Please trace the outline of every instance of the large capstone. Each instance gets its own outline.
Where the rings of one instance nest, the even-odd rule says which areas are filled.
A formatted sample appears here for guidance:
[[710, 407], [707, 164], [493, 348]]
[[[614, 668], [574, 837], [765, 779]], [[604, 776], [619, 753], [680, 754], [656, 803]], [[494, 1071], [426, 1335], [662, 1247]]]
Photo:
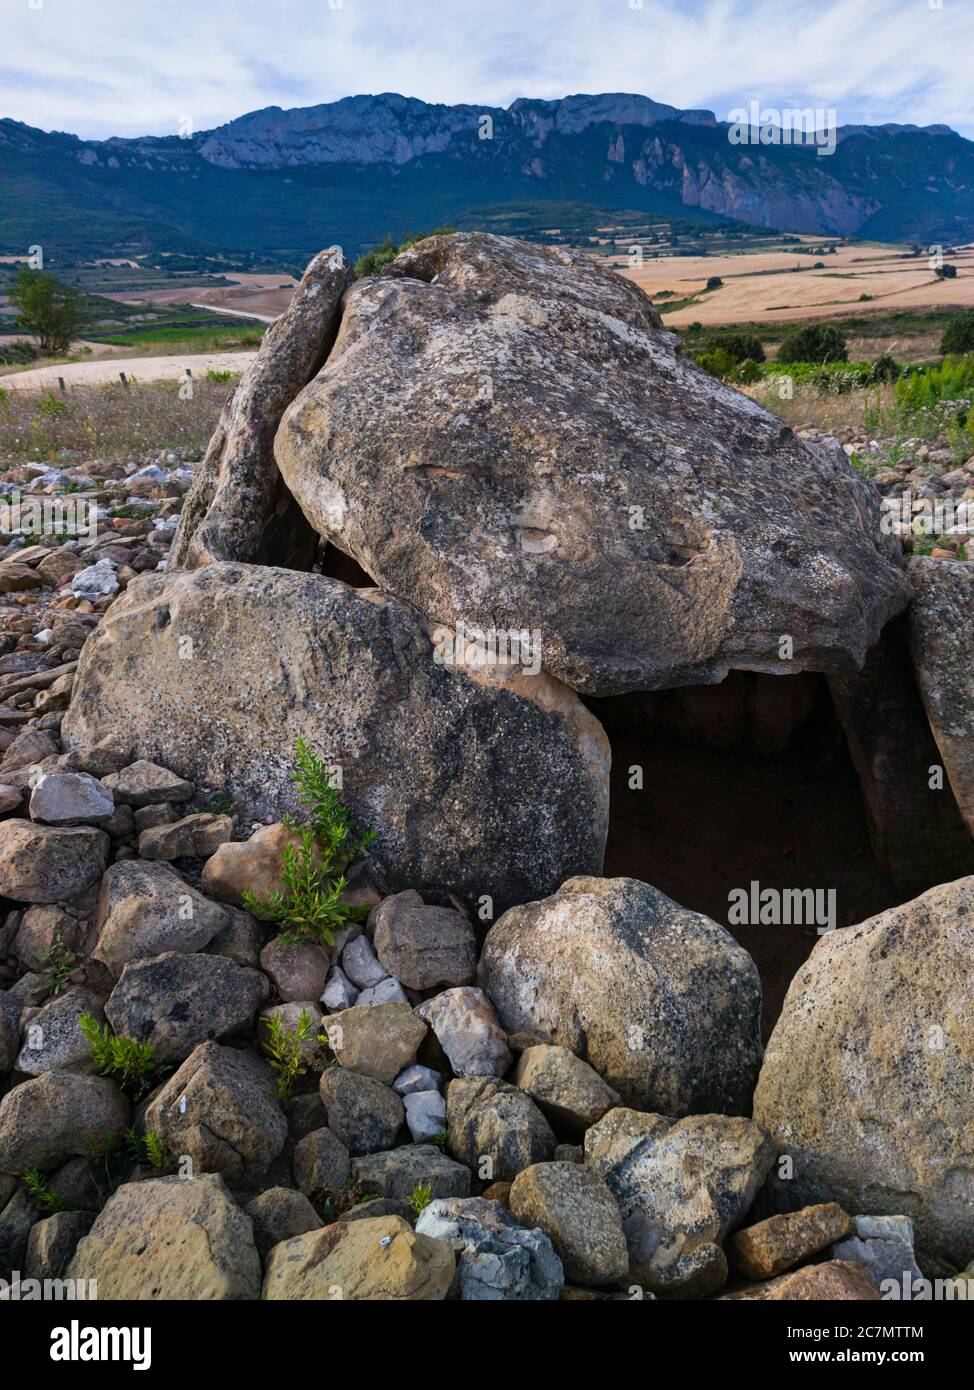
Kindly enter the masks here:
[[840, 450], [812, 452], [775, 416], [685, 358], [642, 290], [578, 253], [480, 233], [429, 238], [400, 256], [377, 278], [360, 279], [345, 296], [341, 327], [327, 363], [284, 413], [274, 452], [286, 484], [317, 531], [358, 562], [383, 589], [417, 604], [431, 619], [463, 630], [474, 646], [526, 632], [546, 669], [585, 694], [719, 682], [732, 667], [780, 673], [853, 670], [907, 596], [897, 539], [880, 533], [878, 492], [855, 473]]
[[300, 734], [317, 754], [341, 768], [344, 798], [359, 821], [378, 832], [372, 851], [393, 888], [415, 887], [425, 894], [492, 898], [496, 910], [549, 893], [573, 873], [600, 873], [607, 829], [609, 749], [602, 727], [568, 688], [547, 676], [507, 666], [460, 667], [439, 662], [428, 625], [411, 606], [374, 590], [357, 590], [323, 576], [255, 566], [219, 564], [188, 572], [146, 575], [130, 583], [84, 651], [62, 736], [68, 749], [112, 735], [201, 788], [224, 790], [234, 796], [243, 822], [298, 810], [292, 779], [294, 742]]

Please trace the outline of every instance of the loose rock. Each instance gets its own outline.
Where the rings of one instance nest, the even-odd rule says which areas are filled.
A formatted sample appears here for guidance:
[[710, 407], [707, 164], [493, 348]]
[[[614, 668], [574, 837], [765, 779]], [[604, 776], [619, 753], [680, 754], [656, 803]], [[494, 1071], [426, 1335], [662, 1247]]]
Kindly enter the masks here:
[[544, 1231], [524, 1229], [500, 1204], [479, 1198], [455, 1198], [433, 1201], [421, 1212], [416, 1224], [417, 1233], [450, 1243], [457, 1260], [456, 1275], [451, 1293], [463, 1301], [556, 1301], [565, 1283], [561, 1263]]
[[702, 915], [683, 908], [652, 887], [632, 879], [572, 878], [552, 898], [509, 910], [488, 933], [479, 969], [479, 982], [494, 1002], [502, 1027], [566, 1048], [582, 1058], [630, 1105], [675, 1116], [710, 1110], [727, 1114], [748, 1113], [761, 1059], [760, 1030], [761, 987], [755, 963], [724, 928]]
[[446, 1297], [455, 1273], [455, 1259], [449, 1243], [415, 1233], [401, 1217], [392, 1216], [331, 1225], [285, 1242], [271, 1251], [264, 1286], [265, 1300], [325, 1300], [339, 1297], [344, 1301], [439, 1301]]
[[509, 1198], [511, 1211], [523, 1227], [539, 1227], [550, 1239], [562, 1262], [566, 1278], [590, 1286], [611, 1284], [626, 1277], [629, 1266], [628, 1248], [618, 1206], [605, 1182], [584, 1164], [550, 1162], [536, 1164], [521, 1171], [514, 1179]]
[[174, 1164], [188, 1155], [196, 1172], [219, 1172], [228, 1183], [246, 1187], [260, 1181], [271, 1163], [283, 1149], [288, 1133], [287, 1122], [277, 1100], [275, 1078], [269, 1067], [254, 1055], [208, 1042], [200, 1044], [154, 1097], [145, 1110], [145, 1128], [158, 1135], [168, 1160]]
[[509, 1068], [512, 1058], [505, 1033], [499, 1024], [491, 1001], [481, 988], [463, 987], [448, 990], [427, 1001], [416, 1009], [416, 1014], [429, 1023], [456, 1076], [503, 1076]]
[[485, 1180], [511, 1180], [526, 1167], [552, 1159], [557, 1140], [544, 1117], [528, 1096], [510, 1084], [487, 1078], [452, 1080], [447, 1091], [448, 1144], [451, 1153]]
[[260, 1296], [261, 1269], [250, 1220], [230, 1196], [220, 1176], [203, 1173], [189, 1182], [175, 1176], [122, 1185], [109, 1199], [89, 1233], [82, 1239], [66, 1273], [71, 1280], [96, 1280], [99, 1300], [251, 1300]]
[[266, 981], [257, 971], [242, 969], [224, 957], [168, 952], [151, 959], [127, 964], [105, 1007], [105, 1016], [117, 1034], [153, 1044], [157, 1059], [182, 1061], [201, 1043], [212, 1039], [221, 1040], [252, 1025], [257, 1010], [266, 993]]
[[774, 1161], [775, 1147], [764, 1130], [750, 1120], [719, 1115], [689, 1117], [676, 1122], [662, 1116], [615, 1108], [585, 1135], [585, 1163], [604, 1179], [620, 1207], [628, 1245], [632, 1279], [653, 1292], [671, 1296], [702, 1297], [720, 1290], [727, 1279], [727, 1262], [721, 1246], [728, 1233], [742, 1222]]

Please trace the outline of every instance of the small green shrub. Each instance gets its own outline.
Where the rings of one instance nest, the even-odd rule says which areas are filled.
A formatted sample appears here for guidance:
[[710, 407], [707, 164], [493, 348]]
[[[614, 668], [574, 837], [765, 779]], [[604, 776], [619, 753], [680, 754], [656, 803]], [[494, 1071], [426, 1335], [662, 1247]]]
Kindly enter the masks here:
[[66, 416], [68, 412], [68, 405], [51, 392], [47, 392], [37, 403], [36, 410], [38, 415], [46, 418]]
[[761, 366], [757, 361], [747, 358], [740, 363], [734, 376], [734, 380], [740, 384], [746, 385], [751, 384], [760, 379], [762, 375]]
[[941, 344], [941, 352], [943, 356], [954, 355], [963, 355], [974, 351], [974, 312], [970, 311], [958, 314], [950, 320], [943, 334]]
[[23, 1173], [23, 1179], [29, 1195], [47, 1216], [53, 1215], [62, 1209], [61, 1204], [44, 1176], [39, 1169], [33, 1168]]
[[76, 953], [66, 946], [59, 935], [33, 962], [33, 967], [47, 987], [48, 997], [53, 998], [60, 994], [67, 986], [78, 961]]
[[142, 1146], [144, 1159], [147, 1164], [157, 1176], [161, 1176], [165, 1171], [167, 1164], [166, 1158], [161, 1139], [155, 1131], [147, 1131], [143, 1138]]
[[746, 332], [730, 332], [715, 337], [707, 344], [710, 349], [721, 348], [739, 361], [750, 360], [759, 363], [765, 361], [765, 352], [761, 341], [757, 334]]
[[738, 366], [737, 360], [721, 346], [711, 351], [698, 354], [695, 358], [697, 364], [709, 373], [723, 380], [727, 380], [734, 375]]
[[141, 1098], [151, 1087], [153, 1078], [161, 1069], [155, 1057], [153, 1045], [149, 1042], [142, 1043], [115, 1035], [107, 1022], [101, 1026], [92, 1015], [84, 1013], [79, 1020], [80, 1029], [88, 1042], [97, 1071], [102, 1075], [115, 1077], [123, 1089], [131, 1088], [135, 1099]]
[[297, 1080], [309, 1071], [309, 1064], [302, 1053], [302, 1046], [310, 1041], [315, 1035], [315, 1023], [308, 1010], [302, 1010], [295, 1030], [290, 1030], [285, 1027], [280, 1015], [276, 1014], [265, 1020], [266, 1032], [263, 1041], [263, 1047], [269, 1063], [277, 1078], [277, 1092], [279, 1101], [284, 1104], [291, 1098]]
[[417, 1184], [406, 1200], [410, 1207], [417, 1216], [428, 1206], [432, 1200], [431, 1184], [428, 1182]]
[[354, 831], [352, 819], [325, 763], [313, 754], [301, 737], [295, 744], [295, 769], [291, 777], [309, 819], [302, 823], [286, 817], [285, 822], [295, 835], [282, 853], [282, 889], [263, 901], [248, 890], [243, 906], [263, 920], [280, 924], [279, 938], [286, 944], [307, 940], [331, 946], [337, 933], [350, 922], [362, 919], [367, 910], [341, 901], [347, 884], [343, 871], [350, 861], [375, 838], [373, 830], [359, 836]]
[[894, 389], [894, 397], [897, 404], [910, 413], [936, 406], [941, 402], [959, 401], [968, 402], [974, 399], [974, 352], [964, 356], [945, 358], [941, 366], [914, 372], [898, 381]]
[[423, 240], [435, 235], [442, 235], [452, 233], [454, 229], [450, 224], [437, 228], [433, 231], [416, 235], [405, 235], [398, 244], [388, 234], [381, 243], [365, 254], [355, 263], [353, 273], [356, 278], [377, 275], [382, 268], [393, 260], [403, 251]]
[[777, 361], [786, 364], [799, 362], [820, 363], [846, 362], [848, 357], [844, 334], [835, 324], [809, 324], [788, 331], [782, 338]]

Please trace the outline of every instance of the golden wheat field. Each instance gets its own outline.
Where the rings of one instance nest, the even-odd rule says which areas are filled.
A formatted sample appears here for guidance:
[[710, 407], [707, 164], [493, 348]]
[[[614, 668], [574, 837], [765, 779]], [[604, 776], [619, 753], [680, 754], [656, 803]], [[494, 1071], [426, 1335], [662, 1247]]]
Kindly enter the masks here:
[[[662, 256], [635, 267], [624, 257], [614, 257], [614, 265], [664, 307], [668, 300], [691, 299], [688, 304], [665, 315], [667, 324], [676, 330], [693, 322], [713, 326], [750, 321], [769, 323], [907, 309], [974, 306], [974, 243], [946, 254], [945, 260], [957, 268], [956, 278], [938, 279], [927, 254], [913, 255], [909, 248], [836, 242], [835, 254], [810, 255], [807, 251], [765, 251], [717, 256]], [[713, 276], [724, 281], [719, 288], [708, 291], [705, 284]], [[822, 238], [808, 238], [805, 245], [822, 245]]]

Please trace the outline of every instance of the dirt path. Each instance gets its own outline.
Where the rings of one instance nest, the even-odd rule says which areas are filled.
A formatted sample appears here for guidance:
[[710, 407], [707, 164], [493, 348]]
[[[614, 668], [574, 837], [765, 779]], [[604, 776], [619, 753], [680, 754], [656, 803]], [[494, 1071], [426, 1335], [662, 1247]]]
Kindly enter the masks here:
[[140, 382], [179, 380], [190, 370], [195, 377], [203, 377], [208, 370], [244, 372], [256, 355], [256, 350], [191, 355], [144, 357], [87, 362], [45, 367], [0, 375], [0, 385], [5, 389], [37, 390], [58, 389], [60, 377], [67, 387], [99, 385], [119, 381], [119, 374], [123, 371], [128, 379]]

